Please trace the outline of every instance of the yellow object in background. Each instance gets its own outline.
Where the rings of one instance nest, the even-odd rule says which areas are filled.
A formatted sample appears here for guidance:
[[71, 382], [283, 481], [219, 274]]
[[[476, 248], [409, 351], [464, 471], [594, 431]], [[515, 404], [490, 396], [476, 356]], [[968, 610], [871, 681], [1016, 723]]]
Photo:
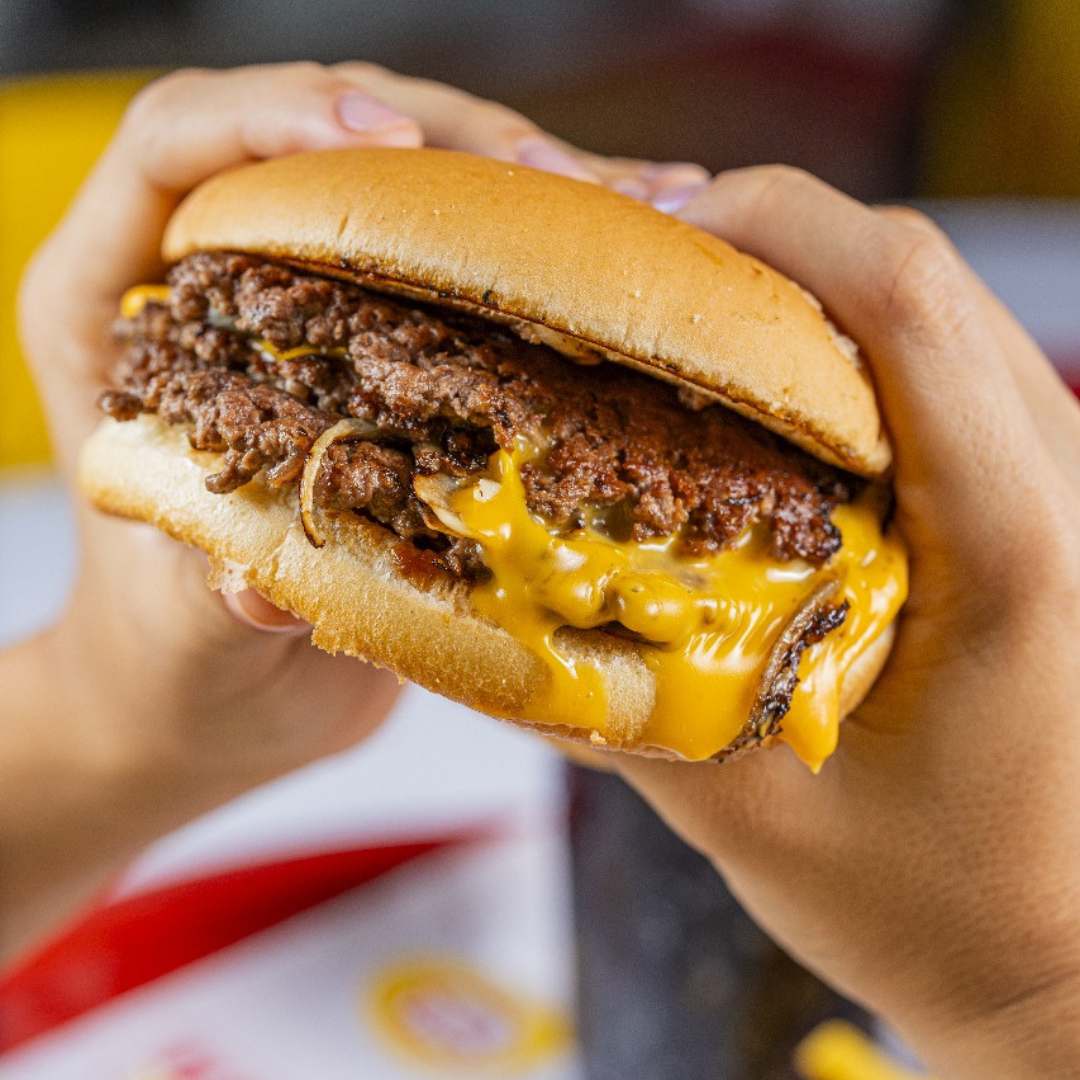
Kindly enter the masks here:
[[844, 1021], [830, 1021], [821, 1025], [808, 1035], [795, 1051], [795, 1069], [804, 1080], [930, 1080], [926, 1075], [903, 1068], [892, 1061], [859, 1029]]
[[65, 75], [14, 80], [0, 84], [0, 466], [47, 462], [50, 452], [41, 410], [17, 340], [15, 316], [16, 289], [23, 269], [35, 248], [57, 222], [81, 182], [113, 132], [126, 105], [135, 91], [153, 76], [150, 72]]
[[374, 1032], [400, 1060], [423, 1072], [441, 1076], [497, 1077], [501, 1080], [531, 1074], [539, 1067], [566, 1054], [573, 1045], [573, 1030], [569, 1018], [560, 1010], [532, 1000], [492, 980], [488, 974], [457, 958], [435, 956], [397, 959], [376, 973], [366, 991], [365, 1015]]
[[1080, 198], [1080, 4], [1077, 0], [997, 0], [993, 3], [970, 4], [968, 23], [954, 48], [942, 58], [940, 73], [929, 94], [925, 134], [925, 174], [921, 194], [941, 197], [1007, 195], [1041, 197]]

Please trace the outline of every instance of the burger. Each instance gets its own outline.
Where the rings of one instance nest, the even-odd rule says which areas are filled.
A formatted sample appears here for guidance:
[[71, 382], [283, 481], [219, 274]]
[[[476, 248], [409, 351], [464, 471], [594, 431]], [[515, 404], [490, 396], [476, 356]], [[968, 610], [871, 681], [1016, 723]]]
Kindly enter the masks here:
[[815, 769], [835, 747], [839, 720], [863, 698], [885, 661], [906, 589], [905, 550], [888, 528], [890, 451], [869, 378], [855, 347], [798, 285], [711, 235], [602, 187], [466, 154], [432, 150], [365, 149], [296, 154], [223, 172], [193, 192], [170, 220], [163, 243], [166, 283], [134, 286], [122, 300], [116, 384], [100, 398], [105, 418], [82, 452], [80, 485], [102, 511], [150, 522], [209, 555], [215, 587], [253, 589], [312, 623], [315, 645], [365, 659], [487, 714], [597, 747], [690, 760], [719, 759], [782, 740]]

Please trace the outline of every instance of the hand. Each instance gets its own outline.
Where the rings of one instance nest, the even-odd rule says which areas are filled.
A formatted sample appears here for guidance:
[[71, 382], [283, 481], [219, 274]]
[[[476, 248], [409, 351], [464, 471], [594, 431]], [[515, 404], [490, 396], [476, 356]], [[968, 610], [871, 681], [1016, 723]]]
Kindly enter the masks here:
[[[70, 910], [151, 839], [262, 781], [361, 740], [380, 723], [397, 693], [395, 678], [353, 659], [329, 657], [308, 645], [310, 627], [249, 591], [224, 597], [206, 588], [207, 560], [146, 526], [112, 520], [81, 506], [79, 520], [82, 559], [74, 597], [62, 620], [43, 636], [0, 656], [0, 674], [11, 719], [0, 731], [0, 858], [5, 868], [0, 905], [7, 949], [14, 949]], [[439, 146], [472, 151], [630, 188], [640, 197], [657, 197], [703, 173], [695, 167], [607, 161], [574, 152], [510, 110], [437, 84], [403, 78], [366, 64], [298, 64], [221, 72], [178, 72], [151, 85], [134, 100], [113, 140], [57, 230], [44, 244], [26, 274], [20, 296], [20, 331], [45, 404], [58, 464], [69, 477], [81, 442], [101, 418], [94, 404], [116, 359], [109, 332], [126, 288], [161, 276], [158, 247], [165, 221], [186, 192], [210, 175], [247, 160], [305, 150], [356, 145]]]
[[459, 89], [425, 80], [405, 77], [369, 64], [350, 63], [334, 69], [347, 74], [384, 102], [391, 103], [421, 124], [426, 145], [465, 151], [600, 183], [636, 199], [649, 202], [666, 212], [679, 208], [708, 182], [710, 175], [702, 166], [686, 162], [653, 162], [637, 159], [608, 157], [583, 151], [542, 131], [524, 116], [498, 103], [477, 98]]
[[839, 750], [815, 778], [785, 748], [718, 767], [626, 759], [619, 768], [688, 840], [705, 852], [766, 929], [809, 967], [894, 1022], [940, 1074], [952, 1078], [1078, 1076], [1080, 1045], [1080, 670], [1075, 654], [1080, 622], [1080, 408], [1036, 347], [930, 222], [910, 210], [872, 210], [790, 169], [758, 169], [726, 174], [686, 207], [682, 216], [765, 259], [811, 289], [866, 352], [895, 448], [896, 525], [910, 546], [912, 589], [889, 665], [866, 703], [843, 726]]

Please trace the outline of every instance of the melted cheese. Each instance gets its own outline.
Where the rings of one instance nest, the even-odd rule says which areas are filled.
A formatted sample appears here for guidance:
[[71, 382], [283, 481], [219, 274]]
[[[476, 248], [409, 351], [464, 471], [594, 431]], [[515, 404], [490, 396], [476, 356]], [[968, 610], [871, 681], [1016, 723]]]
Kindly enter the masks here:
[[260, 337], [253, 337], [248, 340], [251, 345], [266, 356], [269, 360], [280, 362], [306, 356], [313, 356], [332, 357], [340, 360], [346, 356], [346, 350], [342, 348], [317, 348], [310, 345], [304, 345], [285, 350], [280, 350], [267, 340]]
[[546, 662], [548, 678], [525, 707], [521, 720], [566, 723], [597, 731], [601, 740], [611, 736], [604, 684], [597, 670], [561, 649], [556, 636], [561, 627], [593, 628], [616, 622], [641, 637], [640, 654], [656, 678], [654, 710], [640, 741], [674, 751], [688, 760], [708, 759], [738, 735], [751, 712], [772, 647], [826, 575], [839, 580], [836, 604], [846, 599], [851, 605], [843, 625], [804, 653], [790, 711], [783, 720], [781, 737], [815, 770], [836, 747], [842, 681], [863, 652], [891, 623], [906, 596], [906, 555], [898, 540], [881, 537], [881, 496], [871, 490], [853, 504], [838, 508], [833, 516], [845, 539], [841, 550], [821, 569], [801, 561], [781, 562], [768, 555], [769, 537], [764, 526], [752, 526], [730, 550], [700, 559], [676, 553], [676, 541], [616, 542], [592, 527], [557, 536], [527, 510], [520, 469], [530, 453], [522, 443], [512, 454], [501, 450], [493, 459], [492, 475], [454, 493], [451, 498], [455, 530], [479, 542], [492, 576], [473, 590], [474, 607], [522, 641]]
[[148, 303], [155, 302], [165, 304], [169, 303], [171, 295], [171, 288], [167, 285], [148, 285], [144, 284], [133, 287], [127, 290], [120, 301], [120, 315], [126, 319], [132, 319], [138, 316]]

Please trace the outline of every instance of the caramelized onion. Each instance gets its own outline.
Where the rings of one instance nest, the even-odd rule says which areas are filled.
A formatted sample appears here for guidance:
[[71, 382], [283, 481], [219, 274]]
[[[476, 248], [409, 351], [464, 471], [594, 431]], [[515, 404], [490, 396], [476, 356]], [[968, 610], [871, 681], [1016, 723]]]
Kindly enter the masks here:
[[299, 487], [301, 521], [308, 540], [317, 549], [325, 545], [325, 539], [317, 529], [314, 500], [315, 483], [324, 458], [331, 446], [338, 442], [372, 438], [386, 433], [370, 421], [354, 418], [346, 418], [339, 421], [322, 433], [312, 446], [306, 457]]
[[840, 578], [830, 576], [824, 579], [802, 603], [772, 647], [768, 661], [761, 677], [758, 693], [749, 720], [736, 741], [738, 745], [775, 734], [787, 707], [777, 710], [775, 696], [785, 677], [791, 680], [791, 689], [797, 681], [797, 670], [803, 651], [807, 646], [807, 636], [812, 631], [815, 621], [821, 618], [832, 608], [837, 607], [837, 599], [842, 591]]
[[469, 532], [460, 517], [451, 505], [451, 496], [462, 486], [454, 478], [442, 473], [431, 475], [419, 475], [414, 477], [413, 488], [418, 499], [434, 514], [436, 522], [431, 522], [432, 527], [441, 527], [453, 535], [460, 536], [468, 536]]

